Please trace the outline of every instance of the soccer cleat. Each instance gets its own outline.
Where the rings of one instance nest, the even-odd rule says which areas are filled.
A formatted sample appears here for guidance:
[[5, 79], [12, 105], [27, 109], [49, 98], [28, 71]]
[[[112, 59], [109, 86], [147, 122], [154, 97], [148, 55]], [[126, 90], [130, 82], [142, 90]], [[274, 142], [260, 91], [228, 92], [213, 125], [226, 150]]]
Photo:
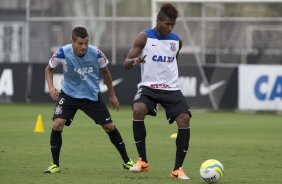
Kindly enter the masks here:
[[180, 168], [171, 172], [170, 177], [176, 179], [181, 179], [186, 180], [190, 179], [184, 172], [183, 167], [180, 167]]
[[134, 163], [131, 158], [127, 163], [123, 163], [123, 168], [127, 170], [128, 170], [132, 167], [134, 166]]
[[51, 173], [52, 174], [61, 172], [60, 171], [60, 167], [59, 167], [55, 164], [52, 163], [52, 165], [48, 167], [45, 171], [42, 172], [45, 173]]
[[130, 169], [131, 172], [135, 173], [148, 172], [149, 168], [149, 164], [143, 161], [142, 160], [140, 157], [139, 159], [134, 166], [133, 165]]

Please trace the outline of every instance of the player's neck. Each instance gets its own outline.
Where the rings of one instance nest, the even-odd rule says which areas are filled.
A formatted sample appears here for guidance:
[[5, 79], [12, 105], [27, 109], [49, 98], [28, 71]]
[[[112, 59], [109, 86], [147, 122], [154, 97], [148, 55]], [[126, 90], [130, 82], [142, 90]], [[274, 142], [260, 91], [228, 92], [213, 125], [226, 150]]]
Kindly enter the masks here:
[[154, 29], [158, 36], [161, 37], [162, 37], [160, 33], [158, 31], [156, 27]]
[[85, 53], [81, 54], [77, 53], [74, 49], [74, 53], [77, 57], [81, 58], [85, 56], [84, 55], [88, 52], [86, 51]]
[[76, 53], [77, 57], [82, 58], [86, 53], [82, 54], [77, 54]]

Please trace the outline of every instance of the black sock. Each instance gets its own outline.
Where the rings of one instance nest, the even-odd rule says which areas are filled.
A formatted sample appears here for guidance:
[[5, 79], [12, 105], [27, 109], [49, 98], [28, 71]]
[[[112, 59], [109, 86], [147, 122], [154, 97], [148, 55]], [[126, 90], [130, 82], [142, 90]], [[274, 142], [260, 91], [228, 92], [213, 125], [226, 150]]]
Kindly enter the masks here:
[[145, 126], [144, 121], [137, 121], [133, 120], [133, 130], [134, 138], [136, 146], [139, 156], [142, 160], [142, 161], [147, 162], [146, 149], [145, 139], [146, 137], [146, 130]]
[[61, 133], [63, 132], [59, 131], [54, 131], [53, 128], [51, 134], [50, 139], [51, 151], [53, 159], [53, 163], [57, 165], [58, 167], [59, 165], [59, 159], [60, 151], [62, 144], [62, 137]]
[[174, 170], [179, 169], [177, 168], [182, 167], [185, 157], [188, 151], [190, 135], [190, 128], [186, 128], [188, 129], [178, 129], [178, 132], [176, 142], [176, 156]]
[[119, 152], [125, 164], [126, 163], [129, 161], [129, 158], [127, 154], [124, 142], [120, 134], [120, 133], [116, 127], [115, 128], [112, 132], [108, 132], [108, 135], [111, 141]]

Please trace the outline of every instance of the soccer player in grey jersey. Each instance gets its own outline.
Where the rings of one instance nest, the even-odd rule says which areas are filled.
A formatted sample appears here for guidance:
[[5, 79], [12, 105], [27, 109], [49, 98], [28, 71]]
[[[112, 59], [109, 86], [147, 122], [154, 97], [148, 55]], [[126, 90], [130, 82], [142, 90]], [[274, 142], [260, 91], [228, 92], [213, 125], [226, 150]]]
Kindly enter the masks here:
[[[87, 30], [83, 27], [75, 27], [72, 32], [72, 44], [65, 45], [55, 52], [50, 60], [45, 70], [45, 75], [48, 85], [51, 98], [57, 101], [56, 104], [53, 117], [53, 125], [51, 133], [50, 141], [53, 163], [43, 173], [56, 173], [60, 172], [59, 156], [62, 144], [62, 133], [64, 125], [70, 125], [78, 109], [82, 110], [86, 114], [104, 129], [111, 141], [119, 152], [123, 160], [123, 167], [126, 169], [130, 169], [134, 163], [128, 156], [126, 150], [123, 140], [117, 128], [113, 123], [111, 116], [101, 97], [99, 85], [100, 77], [100, 71], [108, 88], [109, 94], [109, 104], [115, 109], [119, 110], [119, 102], [116, 96], [112, 83], [112, 78], [107, 66], [109, 62], [103, 53], [96, 47], [92, 45], [89, 45], [89, 38]], [[61, 63], [63, 66], [64, 79], [60, 93], [53, 85], [53, 71]]]

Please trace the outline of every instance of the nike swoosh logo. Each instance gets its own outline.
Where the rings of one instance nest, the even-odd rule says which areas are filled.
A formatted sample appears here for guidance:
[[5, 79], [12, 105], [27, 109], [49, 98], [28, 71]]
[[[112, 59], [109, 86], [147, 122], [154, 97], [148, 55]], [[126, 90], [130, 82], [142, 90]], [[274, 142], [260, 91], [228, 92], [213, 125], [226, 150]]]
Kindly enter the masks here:
[[111, 118], [112, 117], [108, 117], [107, 119], [106, 117], [106, 121], [110, 120]]
[[207, 86], [202, 82], [200, 85], [200, 86], [199, 90], [201, 95], [206, 95], [220, 87], [226, 83], [226, 81], [222, 80], [222, 81], [212, 84], [208, 86]]
[[[105, 84], [103, 79], [102, 79], [99, 84], [101, 94], [102, 93], [109, 91], [108, 90], [107, 85]], [[121, 78], [117, 79], [113, 81], [112, 82], [113, 87], [117, 86], [117, 85], [123, 81], [123, 80], [124, 79]]]

